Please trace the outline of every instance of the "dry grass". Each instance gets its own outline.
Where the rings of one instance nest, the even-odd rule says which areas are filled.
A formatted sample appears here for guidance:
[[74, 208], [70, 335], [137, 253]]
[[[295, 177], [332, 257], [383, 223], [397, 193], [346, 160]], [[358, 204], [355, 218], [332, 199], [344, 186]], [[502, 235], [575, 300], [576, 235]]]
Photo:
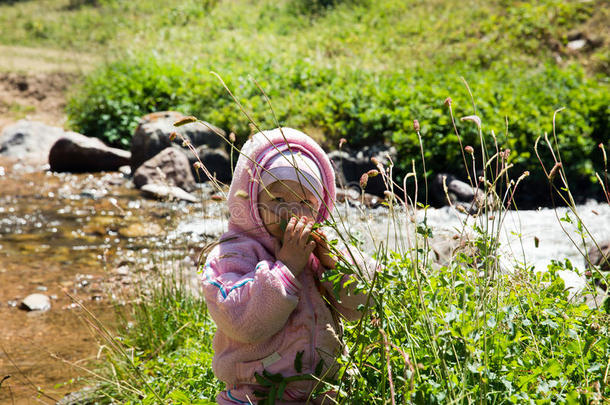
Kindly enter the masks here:
[[102, 60], [98, 55], [88, 54], [45, 48], [36, 48], [21, 46], [16, 46], [0, 45], [0, 72], [37, 73], [47, 73], [64, 72], [84, 74], [92, 70]]

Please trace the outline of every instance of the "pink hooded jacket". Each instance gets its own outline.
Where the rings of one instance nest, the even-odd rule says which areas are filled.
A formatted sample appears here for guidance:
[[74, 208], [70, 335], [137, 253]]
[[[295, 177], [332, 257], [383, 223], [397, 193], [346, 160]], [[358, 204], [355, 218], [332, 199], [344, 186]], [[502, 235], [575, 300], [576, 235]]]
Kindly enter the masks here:
[[[244, 145], [236, 166], [228, 197], [230, 216], [228, 230], [207, 257], [202, 277], [204, 294], [210, 313], [218, 328], [213, 342], [214, 354], [212, 366], [216, 377], [226, 383], [230, 399], [231, 390], [243, 385], [256, 384], [255, 374], [266, 370], [272, 373], [280, 373], [285, 377], [301, 374], [313, 373], [319, 362], [323, 360], [323, 373], [335, 364], [335, 359], [341, 353], [340, 328], [322, 294], [326, 295], [339, 313], [349, 319], [357, 319], [362, 315], [356, 308], [367, 301], [366, 295], [349, 294], [345, 291], [340, 292], [340, 303], [332, 298], [331, 286], [316, 281], [324, 270], [313, 253], [304, 271], [296, 278], [282, 262], [275, 259], [273, 238], [264, 227], [257, 209], [258, 183], [251, 181], [273, 156], [286, 150], [299, 151], [316, 162], [323, 178], [325, 193], [317, 221], [321, 222], [329, 217], [335, 198], [335, 179], [330, 160], [318, 144], [302, 132], [289, 128], [281, 128], [256, 134]], [[311, 381], [298, 381], [288, 385], [286, 395], [297, 401], [306, 399], [315, 384]], [[303, 351], [301, 373], [297, 372], [294, 365], [297, 353]], [[356, 260], [370, 273], [374, 268], [372, 260]], [[237, 403], [245, 400], [236, 398]]]

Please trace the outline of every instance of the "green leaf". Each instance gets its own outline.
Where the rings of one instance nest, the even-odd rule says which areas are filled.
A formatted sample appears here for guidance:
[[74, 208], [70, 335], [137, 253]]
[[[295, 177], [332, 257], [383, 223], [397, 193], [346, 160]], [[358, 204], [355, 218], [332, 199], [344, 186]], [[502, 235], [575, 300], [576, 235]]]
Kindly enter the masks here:
[[277, 399], [280, 400], [282, 399], [285, 389], [287, 385], [287, 383], [284, 379], [284, 381], [282, 381], [278, 387], [277, 392]]
[[320, 360], [317, 364], [315, 368], [314, 374], [317, 376], [321, 376], [322, 370], [323, 370], [324, 362], [321, 358]]
[[256, 380], [260, 385], [265, 386], [271, 386], [272, 384], [271, 380], [257, 373], [254, 374]]
[[298, 351], [295, 357], [294, 363], [294, 367], [297, 373], [302, 373], [302, 359], [304, 352], [305, 351]]
[[280, 383], [284, 379], [283, 375], [279, 373], [275, 373], [273, 374], [267, 371], [268, 370], [263, 370], [263, 375], [267, 378], [274, 383]]
[[180, 391], [174, 391], [168, 396], [175, 402], [173, 403], [184, 404], [190, 404], [191, 402], [189, 398], [184, 392]]
[[562, 368], [560, 363], [555, 359], [552, 359], [548, 362], [547, 362], [544, 368], [545, 369], [545, 373], [549, 376], [556, 377], [560, 376], [562, 372]]

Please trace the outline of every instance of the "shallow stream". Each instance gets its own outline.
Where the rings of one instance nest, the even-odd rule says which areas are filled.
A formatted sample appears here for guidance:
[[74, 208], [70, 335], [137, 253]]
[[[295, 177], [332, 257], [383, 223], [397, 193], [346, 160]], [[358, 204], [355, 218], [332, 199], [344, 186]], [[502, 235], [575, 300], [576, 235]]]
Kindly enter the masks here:
[[[83, 312], [76, 301], [80, 301], [110, 328], [115, 326], [114, 310], [117, 302], [128, 296], [142, 274], [154, 271], [169, 258], [181, 258], [194, 273], [194, 259], [208, 238], [205, 231], [184, 235], [176, 230], [176, 224], [196, 215], [199, 219], [207, 217], [206, 210], [212, 212], [219, 203], [188, 204], [177, 202], [163, 202], [145, 199], [130, 184], [129, 180], [121, 173], [86, 174], [57, 174], [5, 160], [0, 162], [0, 379], [10, 375], [0, 386], [0, 403], [30, 404], [52, 403], [81, 385], [77, 377], [87, 374], [86, 369], [92, 369], [99, 353], [98, 337], [82, 316]], [[51, 310], [28, 312], [19, 308], [22, 299], [33, 293], [46, 294], [51, 300]]]

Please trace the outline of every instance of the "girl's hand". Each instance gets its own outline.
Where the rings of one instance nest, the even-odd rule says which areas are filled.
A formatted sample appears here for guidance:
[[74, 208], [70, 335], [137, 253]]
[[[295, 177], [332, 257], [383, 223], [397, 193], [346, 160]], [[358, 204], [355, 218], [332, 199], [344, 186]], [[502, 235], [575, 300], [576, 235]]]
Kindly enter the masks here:
[[276, 246], [276, 258], [284, 263], [296, 277], [302, 272], [306, 265], [312, 252], [316, 246], [316, 241], [309, 241], [314, 221], [302, 216], [300, 219], [292, 217], [286, 226], [281, 245], [277, 241]]
[[322, 266], [327, 269], [334, 269], [337, 262], [337, 260], [332, 257], [327, 238], [325, 233], [321, 230], [317, 230], [312, 234], [312, 238], [316, 241], [316, 246], [314, 250], [314, 254], [318, 257]]

